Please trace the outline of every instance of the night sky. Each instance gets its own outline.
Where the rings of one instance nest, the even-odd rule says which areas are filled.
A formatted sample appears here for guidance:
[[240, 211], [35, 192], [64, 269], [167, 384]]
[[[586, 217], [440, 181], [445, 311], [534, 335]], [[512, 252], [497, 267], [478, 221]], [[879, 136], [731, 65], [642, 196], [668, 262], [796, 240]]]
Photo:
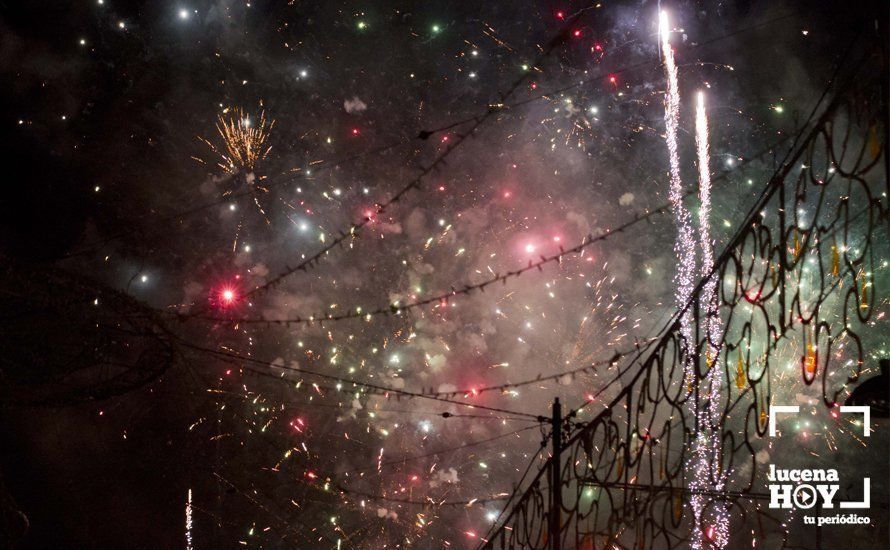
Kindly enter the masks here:
[[[4, 337], [0, 383], [44, 383], [61, 358], [98, 349], [79, 336], [96, 288], [128, 306], [128, 315], [160, 318], [172, 355], [151, 355], [158, 376], [99, 401], [62, 384], [76, 398], [63, 403], [17, 404], [0, 408], [0, 490], [10, 540], [18, 540], [14, 508], [29, 518], [21, 548], [177, 548], [192, 540], [194, 548], [314, 548], [473, 547], [493, 522], [528, 462], [536, 459], [553, 397], [577, 405], [618, 371], [602, 361], [652, 337], [674, 311], [675, 223], [666, 211], [564, 258], [475, 292], [401, 311], [400, 307], [503, 275], [665, 205], [669, 184], [664, 112], [665, 76], [659, 52], [658, 8], [669, 10], [682, 99], [679, 134], [683, 171], [694, 182], [694, 91], [707, 93], [714, 192], [711, 225], [717, 251], [732, 235], [831, 77], [854, 36], [872, 37], [876, 3], [769, 1], [688, 2], [466, 1], [77, 0], [0, 1], [0, 122], [5, 164], [0, 212], [0, 252], [29, 274], [3, 290], [11, 316], [19, 295], [62, 297], [64, 315], [42, 325], [52, 308], [30, 317], [29, 336]], [[886, 357], [887, 321], [866, 338], [868, 358]], [[84, 284], [69, 287], [50, 270], [62, 270]], [[46, 370], [46, 377], [14, 371], [22, 364]], [[868, 454], [875, 464], [886, 461], [886, 446]], [[435, 394], [439, 401], [380, 390]], [[321, 326], [308, 318], [348, 316]], [[477, 389], [522, 382], [501, 392]], [[472, 402], [492, 409], [470, 408], [449, 401]], [[184, 525], [190, 493], [192, 526]], [[880, 296], [877, 316], [889, 307]]]

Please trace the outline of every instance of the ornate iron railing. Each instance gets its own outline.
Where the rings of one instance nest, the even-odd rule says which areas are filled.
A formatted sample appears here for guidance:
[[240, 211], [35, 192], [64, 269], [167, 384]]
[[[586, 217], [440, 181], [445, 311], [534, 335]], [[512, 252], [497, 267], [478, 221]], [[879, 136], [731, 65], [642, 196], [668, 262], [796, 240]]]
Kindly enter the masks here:
[[[728, 537], [749, 533], [770, 548], [787, 547], [786, 515], [771, 514], [754, 482], [758, 469], [757, 451], [763, 449], [768, 407], [775, 395], [779, 365], [800, 387], [821, 388], [822, 401], [830, 408], [843, 400], [844, 386], [860, 377], [865, 359], [864, 327], [873, 320], [877, 295], [874, 287], [876, 248], [887, 250], [887, 135], [881, 116], [881, 98], [875, 83], [851, 78], [799, 140], [770, 182], [745, 222], [714, 263], [722, 335], [717, 342], [707, 342], [707, 305], [700, 302], [706, 278], [696, 287], [689, 305], [696, 342], [688, 346], [680, 334], [679, 311], [657, 340], [630, 363], [599, 398], [583, 406], [597, 414], [566, 440], [559, 462], [550, 459], [513, 502], [482, 547], [489, 548], [686, 548], [696, 529], [707, 530], [709, 525], [696, 524], [687, 505], [693, 495], [705, 500], [703, 519], [719, 514], [730, 517]], [[689, 463], [697, 437], [720, 437], [717, 455], [707, 466], [711, 489], [691, 486]], [[709, 369], [722, 369], [720, 390], [707, 388]], [[708, 407], [712, 392], [719, 405], [716, 417], [691, 413]], [[559, 468], [559, 492], [552, 490], [552, 470]], [[695, 380], [684, 380], [684, 365], [691, 365]], [[700, 534], [706, 547], [713, 543], [713, 532]], [[554, 542], [553, 525], [558, 526], [558, 543]]]

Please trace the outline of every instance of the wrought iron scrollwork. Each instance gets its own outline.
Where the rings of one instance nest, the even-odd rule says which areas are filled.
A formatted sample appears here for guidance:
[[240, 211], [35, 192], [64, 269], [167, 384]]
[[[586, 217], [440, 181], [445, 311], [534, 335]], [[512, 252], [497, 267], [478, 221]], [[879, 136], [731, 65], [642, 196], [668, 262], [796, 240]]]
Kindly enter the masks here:
[[[694, 530], [706, 528], [695, 524], [686, 504], [696, 494], [705, 501], [706, 514], [719, 508], [731, 517], [729, 537], [753, 533], [770, 548], [787, 547], [785, 519], [769, 510], [756, 490], [757, 456], [767, 429], [768, 407], [775, 395], [778, 372], [804, 387], [820, 387], [823, 405], [832, 407], [844, 399], [845, 386], [861, 375], [866, 354], [863, 329], [873, 320], [877, 295], [875, 289], [876, 249], [888, 250], [885, 159], [888, 139], [879, 117], [877, 86], [863, 80], [838, 93], [766, 187], [759, 203], [714, 264], [721, 329], [719, 341], [707, 342], [706, 304], [700, 304], [704, 280], [696, 287], [690, 304], [695, 342], [690, 346], [681, 337], [679, 313], [657, 341], [624, 368], [613, 389], [584, 407], [595, 415], [567, 440], [559, 465], [549, 461], [512, 505], [483, 547], [493, 548], [553, 548], [547, 528], [550, 511], [549, 468], [560, 467], [560, 548], [685, 548]], [[718, 458], [707, 465], [709, 480], [721, 489], [689, 488], [689, 457], [696, 438], [706, 434], [720, 438]], [[716, 418], [694, 413], [714, 398], [720, 401]], [[710, 369], [722, 369], [720, 391], [705, 384]], [[693, 365], [694, 381], [684, 380], [684, 365]]]

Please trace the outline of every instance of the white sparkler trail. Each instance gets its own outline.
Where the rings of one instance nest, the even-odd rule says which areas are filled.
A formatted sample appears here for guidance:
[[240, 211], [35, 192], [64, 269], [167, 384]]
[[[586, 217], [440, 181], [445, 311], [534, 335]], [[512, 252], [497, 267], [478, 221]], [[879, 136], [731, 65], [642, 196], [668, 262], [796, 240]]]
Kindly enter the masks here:
[[[665, 111], [666, 137], [669, 154], [670, 170], [670, 179], [669, 198], [678, 229], [678, 235], [674, 247], [678, 262], [678, 269], [676, 277], [676, 302], [679, 307], [683, 307], [688, 302], [694, 285], [695, 265], [695, 243], [693, 235], [690, 215], [682, 203], [683, 193], [677, 139], [680, 101], [677, 70], [669, 40], [669, 25], [667, 13], [662, 11], [660, 15], [660, 32], [661, 44], [668, 84], [665, 99]], [[686, 342], [692, 342], [692, 329], [691, 324], [692, 312], [688, 310], [681, 318], [681, 334]], [[686, 386], [689, 387], [694, 379], [694, 370], [688, 361], [684, 368]], [[693, 354], [686, 354], [689, 358]]]
[[[722, 339], [722, 325], [719, 315], [718, 302], [716, 294], [717, 278], [715, 273], [702, 288], [701, 302], [705, 309], [705, 333], [708, 341], [706, 356], [708, 370], [705, 379], [705, 394], [707, 398], [707, 408], [701, 418], [699, 437], [696, 441], [693, 458], [690, 465], [693, 476], [691, 483], [694, 489], [723, 491], [725, 476], [719, 467], [721, 460], [720, 406], [724, 375], [719, 359], [720, 350], [717, 344]], [[699, 177], [699, 194], [700, 202], [699, 221], [700, 243], [702, 254], [701, 276], [706, 277], [711, 273], [714, 263], [713, 243], [710, 232], [711, 196], [711, 182], [709, 162], [709, 144], [708, 125], [703, 92], [698, 92], [696, 109], [696, 143]], [[728, 528], [729, 520], [725, 506], [718, 502], [713, 505], [706, 536], [714, 547], [723, 548], [728, 542]], [[695, 516], [700, 518], [706, 501], [702, 495], [693, 495], [691, 501]], [[697, 538], [699, 548], [702, 542], [700, 533]]]
[[[709, 163], [709, 142], [708, 125], [703, 92], [699, 92], [697, 97], [696, 116], [696, 139], [699, 180], [699, 188], [700, 208], [699, 213], [700, 243], [702, 251], [702, 260], [701, 273], [702, 277], [707, 276], [713, 268], [714, 263], [713, 244], [710, 234], [711, 190], [711, 181]], [[713, 360], [717, 351], [714, 343], [719, 341], [720, 333], [720, 320], [716, 313], [717, 304], [715, 295], [717, 283], [716, 277], [712, 277], [707, 281], [702, 290], [702, 302], [707, 309], [706, 324], [709, 341], [708, 353]]]
[[192, 531], [192, 491], [190, 488], [188, 492], [186, 508], [185, 512], [186, 518], [185, 529], [186, 527], [186, 550], [193, 550]]
[[[708, 124], [703, 92], [699, 92], [697, 100], [696, 119], [696, 134], [697, 156], [699, 173], [700, 221], [699, 227], [702, 256], [701, 277], [707, 277], [714, 267], [714, 249], [710, 231], [711, 199], [711, 182], [709, 162], [709, 143]], [[706, 309], [705, 323], [708, 340], [707, 360], [714, 365], [719, 365], [718, 356], [720, 350], [717, 345], [722, 338], [722, 324], [719, 316], [716, 292], [717, 284], [716, 274], [705, 283], [702, 289], [702, 303]], [[706, 379], [709, 387], [709, 393], [712, 397], [708, 413], [712, 424], [719, 420], [719, 393], [722, 387], [723, 373], [722, 368], [711, 368]]]
[[[701, 301], [705, 309], [705, 330], [708, 340], [705, 355], [709, 366], [703, 390], [689, 396], [689, 408], [695, 421], [696, 440], [692, 444], [692, 454], [686, 466], [690, 479], [689, 485], [694, 491], [690, 499], [694, 520], [690, 545], [695, 550], [710, 547], [724, 548], [728, 538], [728, 518], [724, 508], [718, 505], [713, 507], [705, 526], [704, 515], [707, 498], [696, 491], [722, 489], [724, 476], [720, 469], [720, 452], [722, 442], [719, 431], [720, 409], [720, 393], [723, 377], [718, 361], [719, 350], [714, 344], [720, 341], [721, 329], [716, 300], [716, 278], [711, 278], [703, 288]], [[665, 100], [666, 141], [668, 146], [671, 178], [669, 196], [678, 230], [675, 251], [678, 262], [675, 297], [678, 307], [685, 307], [691, 297], [696, 275], [696, 243], [690, 214], [682, 202], [683, 192], [680, 172], [677, 134], [679, 123], [679, 107], [678, 72], [669, 40], [669, 20], [666, 12], [661, 12], [659, 26], [661, 45], [668, 85]], [[696, 137], [699, 171], [701, 208], [700, 215], [700, 244], [702, 251], [701, 275], [708, 275], [713, 267], [713, 247], [710, 234], [711, 182], [710, 177], [707, 122], [703, 95], [699, 93], [696, 116]], [[688, 307], [680, 320], [680, 331], [685, 346], [684, 381], [687, 393], [692, 392], [697, 382], [693, 348], [695, 343], [692, 327], [692, 309]], [[701, 409], [698, 401], [704, 395], [705, 409]]]

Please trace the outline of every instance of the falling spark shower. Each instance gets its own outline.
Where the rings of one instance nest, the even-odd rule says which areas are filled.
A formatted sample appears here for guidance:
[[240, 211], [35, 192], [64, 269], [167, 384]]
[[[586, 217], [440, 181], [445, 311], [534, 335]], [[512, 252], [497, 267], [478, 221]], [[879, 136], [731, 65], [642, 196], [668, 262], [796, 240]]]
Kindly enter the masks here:
[[[706, 403], [696, 420], [699, 433], [688, 469], [692, 474], [690, 485], [693, 490], [723, 490], [726, 473], [722, 471], [712, 471], [711, 465], [720, 463], [721, 442], [719, 424], [721, 416], [721, 390], [724, 379], [722, 367], [719, 360], [720, 350], [715, 343], [721, 341], [721, 325], [716, 293], [717, 275], [712, 273], [714, 266], [714, 253], [710, 227], [711, 205], [711, 183], [709, 157], [709, 135], [704, 92], [698, 92], [696, 107], [696, 143], [699, 178], [699, 233], [702, 256], [701, 277], [706, 280], [701, 293], [708, 345], [705, 354], [707, 374], [704, 379], [704, 392]], [[708, 525], [696, 529], [693, 534], [693, 546], [702, 547], [702, 534], [715, 547], [724, 548], [728, 541], [729, 518], [721, 503], [715, 503], [705, 520]], [[706, 500], [701, 494], [693, 494], [690, 499], [696, 518], [701, 519]]]
[[[690, 298], [694, 282], [695, 268], [695, 245], [689, 212], [682, 203], [683, 193], [677, 137], [679, 122], [680, 100], [678, 85], [678, 73], [669, 41], [670, 26], [667, 13], [662, 11], [660, 15], [660, 31], [661, 45], [667, 79], [667, 89], [664, 100], [664, 115], [670, 167], [670, 180], [669, 197], [678, 231], [674, 249], [678, 260], [678, 269], [675, 279], [676, 285], [675, 298], [678, 306], [683, 307]], [[687, 342], [692, 341], [691, 326], [691, 312], [687, 309], [681, 317], [682, 333]], [[692, 380], [691, 365], [686, 364], [685, 379], [688, 387]]]

